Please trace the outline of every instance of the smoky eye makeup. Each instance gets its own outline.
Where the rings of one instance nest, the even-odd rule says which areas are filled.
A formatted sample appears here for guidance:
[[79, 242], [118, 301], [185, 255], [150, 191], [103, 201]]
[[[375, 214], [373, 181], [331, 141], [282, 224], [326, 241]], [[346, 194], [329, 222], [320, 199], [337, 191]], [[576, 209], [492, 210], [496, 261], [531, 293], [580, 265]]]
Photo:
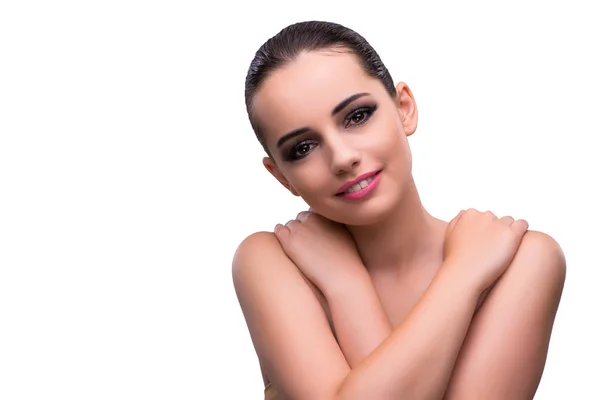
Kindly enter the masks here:
[[[282, 146], [281, 151], [282, 157], [285, 161], [292, 162], [302, 159], [310, 154], [319, 144], [319, 139], [308, 135], [302, 134], [290, 141], [289, 145]], [[361, 104], [355, 104], [347, 113], [343, 114], [340, 122], [342, 129], [354, 128], [363, 125], [369, 121], [377, 109], [377, 104], [370, 102], [364, 102]], [[311, 132], [307, 130], [303, 133]]]
[[295, 161], [301, 159], [305, 157], [318, 145], [318, 141], [314, 139], [308, 138], [303, 139], [299, 139], [295, 141], [288, 147], [282, 150], [284, 160], [289, 161]]
[[347, 127], [357, 126], [361, 125], [367, 122], [373, 115], [377, 109], [377, 105], [373, 103], [365, 103], [367, 104], [355, 106], [351, 111], [347, 113], [343, 121], [344, 127], [349, 128]]

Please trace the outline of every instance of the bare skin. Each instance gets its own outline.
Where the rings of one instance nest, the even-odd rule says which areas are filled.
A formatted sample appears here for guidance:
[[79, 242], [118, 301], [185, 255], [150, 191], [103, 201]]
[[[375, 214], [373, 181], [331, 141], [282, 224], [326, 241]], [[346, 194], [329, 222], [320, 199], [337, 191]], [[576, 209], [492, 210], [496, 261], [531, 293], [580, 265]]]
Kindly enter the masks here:
[[[561, 258], [559, 250], [547, 235], [532, 231], [525, 235], [507, 272], [501, 275], [479, 313], [475, 313], [456, 363], [452, 377], [447, 384], [445, 398], [533, 398], [543, 367], [552, 324], [564, 278], [554, 261]], [[350, 365], [357, 365], [395, 329], [399, 326], [423, 295], [431, 281], [427, 273], [422, 275], [414, 274], [410, 284], [402, 290], [371, 290], [379, 295], [384, 312], [384, 318], [378, 308], [378, 299], [369, 299], [369, 281], [364, 279], [362, 288], [348, 285], [346, 293], [339, 288], [337, 293], [326, 293], [332, 304], [325, 304], [337, 329], [338, 341]], [[294, 248], [314, 248], [305, 238], [331, 240], [331, 234], [340, 235], [340, 231], [334, 229], [319, 216], [307, 216], [301, 213], [298, 218], [303, 224], [290, 224], [290, 232], [283, 233], [278, 228], [280, 241], [287, 253], [301, 265], [307, 261], [295, 254]], [[342, 260], [336, 251], [318, 251], [323, 264], [331, 264]], [[469, 232], [475, 235], [469, 239], [471, 243], [481, 238], [481, 233], [475, 234], [473, 227], [469, 225]], [[402, 284], [393, 284], [397, 281], [390, 276], [387, 288], [398, 288]], [[432, 381], [432, 368], [428, 368], [428, 384]], [[496, 219], [491, 213], [484, 213], [480, 217]], [[510, 223], [512, 218], [504, 217], [498, 220]], [[346, 252], [351, 254], [353, 246], [347, 245]], [[483, 286], [489, 287], [491, 280], [487, 279]], [[445, 247], [451, 246], [446, 238]], [[341, 250], [342, 246], [338, 244], [336, 249]], [[342, 322], [336, 324], [335, 318]]]
[[[559, 246], [547, 234], [528, 231], [524, 221], [471, 210], [458, 216], [449, 224], [430, 215], [421, 204], [411, 173], [411, 156], [407, 138], [417, 130], [417, 108], [411, 92], [403, 83], [397, 86], [397, 97], [392, 100], [379, 81], [366, 75], [351, 54], [314, 52], [304, 54], [274, 73], [259, 90], [254, 104], [273, 158], [263, 160], [266, 167], [293, 195], [300, 195], [315, 210], [269, 233], [258, 233], [247, 238], [237, 250], [233, 265], [234, 283], [266, 380], [272, 380], [282, 396], [297, 398], [449, 398], [532, 399], [543, 369], [548, 343], [565, 276], [565, 261]], [[361, 201], [348, 201], [335, 195], [341, 184], [364, 173], [380, 169], [381, 181], [376, 191]], [[333, 116], [330, 111], [342, 100], [355, 93], [368, 93]], [[305, 126], [309, 130], [278, 148], [277, 143], [286, 133]], [[290, 160], [289, 153], [301, 154], [302, 158]], [[376, 103], [376, 112], [363, 111]]]

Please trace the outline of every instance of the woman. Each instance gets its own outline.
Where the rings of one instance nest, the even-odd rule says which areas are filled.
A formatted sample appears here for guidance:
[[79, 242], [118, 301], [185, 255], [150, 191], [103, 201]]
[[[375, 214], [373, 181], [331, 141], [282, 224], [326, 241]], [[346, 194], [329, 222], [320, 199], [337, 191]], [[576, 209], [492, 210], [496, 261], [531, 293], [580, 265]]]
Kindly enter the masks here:
[[233, 259], [233, 282], [264, 374], [266, 398], [321, 399], [532, 399], [541, 378], [553, 323], [565, 278], [565, 260], [559, 245], [546, 234], [528, 230], [527, 222], [470, 209], [459, 213], [449, 224], [432, 216], [423, 208], [411, 172], [411, 155], [407, 138], [417, 130], [417, 109], [412, 93], [404, 83], [395, 84], [376, 52], [361, 36], [339, 24], [312, 21], [290, 25], [264, 44], [253, 59], [246, 81], [246, 103], [251, 124], [268, 156], [262, 161], [269, 172], [294, 195], [301, 196], [312, 209], [270, 232], [258, 232], [243, 240]]

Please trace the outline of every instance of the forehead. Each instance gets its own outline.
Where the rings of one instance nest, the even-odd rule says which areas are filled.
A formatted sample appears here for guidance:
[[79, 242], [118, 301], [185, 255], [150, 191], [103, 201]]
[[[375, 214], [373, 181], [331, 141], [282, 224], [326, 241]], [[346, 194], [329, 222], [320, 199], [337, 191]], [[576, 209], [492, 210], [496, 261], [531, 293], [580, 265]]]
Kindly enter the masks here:
[[331, 115], [331, 111], [339, 102], [356, 93], [363, 92], [375, 93], [384, 90], [383, 86], [378, 80], [367, 75], [361, 66], [359, 60], [355, 55], [345, 52], [321, 51], [303, 52], [293, 61], [274, 71], [263, 83], [255, 95], [253, 107], [257, 117], [267, 132], [276, 132], [280, 133], [310, 124], [316, 118], [320, 118]]

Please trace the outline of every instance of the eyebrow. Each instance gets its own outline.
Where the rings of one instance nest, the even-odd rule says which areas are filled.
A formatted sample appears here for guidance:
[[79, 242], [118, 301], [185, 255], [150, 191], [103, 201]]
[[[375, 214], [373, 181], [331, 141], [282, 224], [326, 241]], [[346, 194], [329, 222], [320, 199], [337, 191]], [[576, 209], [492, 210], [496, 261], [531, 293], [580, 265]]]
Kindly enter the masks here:
[[[351, 103], [359, 98], [366, 96], [371, 94], [364, 92], [362, 93], [357, 93], [353, 95], [349, 96], [349, 97], [342, 101], [332, 110], [331, 115], [334, 116], [341, 111]], [[310, 130], [308, 127], [304, 127], [302, 128], [296, 129], [284, 135], [278, 139], [277, 144], [278, 148], [282, 146], [285, 142], [293, 138]]]

